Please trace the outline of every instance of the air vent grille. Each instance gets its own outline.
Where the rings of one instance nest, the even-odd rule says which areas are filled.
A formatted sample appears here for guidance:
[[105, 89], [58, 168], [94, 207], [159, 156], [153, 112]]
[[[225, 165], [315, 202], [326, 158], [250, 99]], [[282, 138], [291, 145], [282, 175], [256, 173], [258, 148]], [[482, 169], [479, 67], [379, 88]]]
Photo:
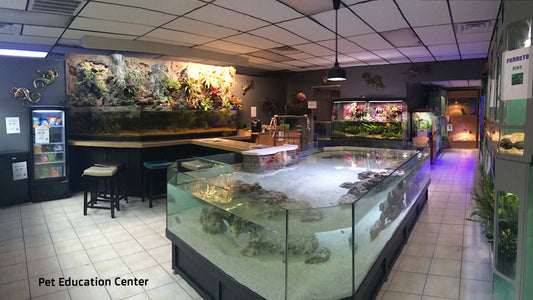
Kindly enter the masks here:
[[74, 0], [30, 0], [30, 6], [32, 11], [48, 13], [53, 13], [70, 15], [74, 15], [80, 9], [81, 4], [86, 1]]

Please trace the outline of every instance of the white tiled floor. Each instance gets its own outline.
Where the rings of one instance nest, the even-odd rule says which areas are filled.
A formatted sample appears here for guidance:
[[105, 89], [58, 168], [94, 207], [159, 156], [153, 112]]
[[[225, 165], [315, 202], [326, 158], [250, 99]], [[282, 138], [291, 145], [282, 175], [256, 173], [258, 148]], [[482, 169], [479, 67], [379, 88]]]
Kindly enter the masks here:
[[478, 152], [474, 150], [445, 150], [435, 164], [431, 166], [431, 184], [429, 190], [429, 200], [404, 249], [395, 264], [387, 282], [383, 285], [377, 300], [401, 299], [432, 300], [440, 299], [483, 300], [491, 299], [491, 266], [489, 245], [484, 237], [478, 224], [465, 220], [470, 214], [472, 206], [470, 193], [477, 182], [477, 166]]
[[[171, 271], [171, 245], [165, 237], [165, 211], [164, 200], [154, 201], [154, 208], [149, 209], [146, 204], [134, 198], [128, 203], [123, 203], [115, 219], [111, 219], [108, 210], [90, 210], [88, 216], [82, 216], [82, 195], [78, 194], [71, 198], [34, 204], [30, 203], [0, 209], [0, 299], [200, 299], [199, 295], [180, 277]], [[431, 169], [431, 183], [428, 203], [409, 240], [378, 296], [378, 300], [416, 299], [421, 300], [450, 299], [486, 300], [491, 298], [489, 246], [481, 235], [478, 225], [464, 220], [471, 211], [470, 192], [475, 181], [477, 154], [476, 150], [454, 150], [445, 152]], [[149, 284], [145, 286], [116, 287], [79, 287], [39, 286], [39, 278], [50, 279], [69, 276], [75, 278], [149, 278]]]

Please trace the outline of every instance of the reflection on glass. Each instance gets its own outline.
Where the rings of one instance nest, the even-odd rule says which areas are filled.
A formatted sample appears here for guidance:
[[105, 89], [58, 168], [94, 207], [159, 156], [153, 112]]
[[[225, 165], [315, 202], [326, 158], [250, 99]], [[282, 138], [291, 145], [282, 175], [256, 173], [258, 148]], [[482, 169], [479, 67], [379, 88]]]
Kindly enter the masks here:
[[498, 199], [496, 241], [496, 268], [499, 272], [512, 279], [515, 279], [518, 233], [518, 221], [519, 197], [511, 193], [499, 192], [498, 195]]

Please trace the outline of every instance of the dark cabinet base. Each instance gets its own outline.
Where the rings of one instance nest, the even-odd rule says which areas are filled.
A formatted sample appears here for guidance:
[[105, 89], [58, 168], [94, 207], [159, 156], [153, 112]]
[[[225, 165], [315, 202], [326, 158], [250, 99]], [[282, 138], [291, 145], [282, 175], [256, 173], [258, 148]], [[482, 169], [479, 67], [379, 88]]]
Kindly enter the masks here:
[[32, 193], [31, 197], [33, 202], [38, 202], [66, 198], [70, 197], [70, 191], [68, 179], [63, 181], [56, 181], [40, 182], [36, 182], [32, 183]]
[[0, 190], [2, 194], [0, 197], [0, 206], [5, 206], [23, 203], [30, 201], [29, 183], [29, 179], [13, 180], [13, 172], [12, 163], [28, 161], [28, 152], [0, 152]]

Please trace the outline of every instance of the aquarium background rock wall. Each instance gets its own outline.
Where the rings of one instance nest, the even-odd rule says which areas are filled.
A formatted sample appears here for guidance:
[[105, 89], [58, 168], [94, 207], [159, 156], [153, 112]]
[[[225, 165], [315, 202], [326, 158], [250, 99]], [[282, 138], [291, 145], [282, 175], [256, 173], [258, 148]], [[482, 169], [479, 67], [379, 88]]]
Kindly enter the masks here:
[[212, 66], [193, 63], [124, 57], [121, 53], [107, 56], [70, 54], [66, 58], [66, 87], [67, 97], [66, 104], [69, 109], [70, 124], [69, 133], [70, 137], [89, 136], [107, 136], [116, 137], [176, 135], [212, 132], [235, 131], [236, 111], [242, 108], [241, 98], [235, 97], [235, 69], [231, 67]]

